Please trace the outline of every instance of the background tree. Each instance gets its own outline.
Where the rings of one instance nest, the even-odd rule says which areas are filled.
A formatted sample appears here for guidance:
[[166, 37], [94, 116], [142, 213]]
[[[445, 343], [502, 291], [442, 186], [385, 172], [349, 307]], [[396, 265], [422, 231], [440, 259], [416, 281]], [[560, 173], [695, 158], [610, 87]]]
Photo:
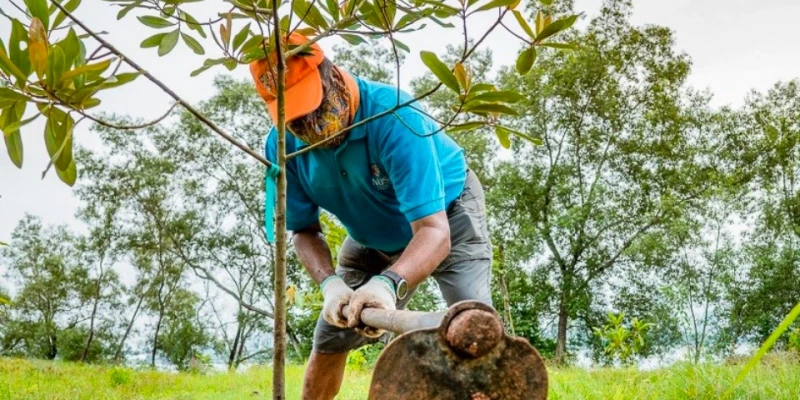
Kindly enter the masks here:
[[74, 239], [65, 227], [45, 228], [37, 218], [27, 215], [18, 225], [12, 234], [11, 245], [2, 250], [2, 256], [6, 261], [8, 268], [7, 278], [18, 287], [18, 293], [13, 300], [12, 317], [6, 328], [3, 347], [6, 354], [21, 354], [37, 358], [54, 359], [59, 353], [59, 341], [64, 331], [71, 329], [82, 321], [82, 315], [77, 310], [79, 306], [75, 295], [77, 290], [76, 277], [86, 274], [82, 266], [78, 264], [73, 251]]
[[567, 355], [568, 332], [575, 321], [584, 328], [577, 332], [586, 339], [592, 326], [599, 326], [597, 309], [606, 299], [605, 291], [615, 268], [634, 265], [636, 254], [648, 249], [638, 246], [652, 238], [669, 235], [673, 226], [688, 216], [689, 211], [701, 206], [714, 181], [713, 141], [704, 134], [707, 119], [707, 97], [692, 92], [685, 84], [689, 71], [689, 58], [676, 52], [671, 31], [660, 27], [639, 28], [630, 24], [631, 4], [627, 1], [606, 1], [599, 16], [591, 21], [586, 32], [573, 38], [581, 47], [572, 53], [539, 53], [540, 68], [521, 78], [508, 70], [501, 79], [504, 88], [521, 88], [528, 98], [519, 109], [523, 118], [510, 122], [512, 127], [542, 138], [544, 146], [518, 148], [513, 163], [499, 164], [494, 212], [505, 232], [509, 232], [518, 249], [507, 247], [508, 255], [532, 264], [534, 278], [550, 296], [540, 308], [557, 319], [555, 358], [562, 361]]
[[798, 288], [800, 281], [800, 255], [798, 247], [800, 193], [797, 186], [799, 145], [800, 115], [797, 107], [800, 102], [800, 84], [796, 81], [778, 83], [765, 93], [752, 93], [746, 100], [735, 136], [731, 141], [730, 150], [741, 175], [747, 179], [747, 191], [741, 200], [745, 205], [745, 222], [753, 227], [743, 244], [744, 266], [726, 276], [728, 321], [725, 327], [726, 349], [731, 351], [744, 342], [764, 340], [781, 320], [795, 305], [800, 295]]

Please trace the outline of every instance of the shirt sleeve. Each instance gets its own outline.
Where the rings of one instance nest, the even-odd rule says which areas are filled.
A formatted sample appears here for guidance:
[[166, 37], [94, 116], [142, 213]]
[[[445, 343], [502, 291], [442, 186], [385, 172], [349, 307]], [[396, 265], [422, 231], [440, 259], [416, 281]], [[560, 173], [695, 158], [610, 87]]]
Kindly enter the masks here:
[[445, 210], [445, 196], [444, 183], [433, 133], [439, 128], [434, 122], [419, 112], [410, 108], [403, 108], [394, 114], [386, 117], [383, 126], [378, 131], [378, 149], [382, 163], [388, 175], [400, 204], [400, 210], [410, 223], [430, 215]]
[[[319, 218], [319, 207], [310, 198], [304, 189], [301, 183], [294, 164], [290, 160], [287, 164], [285, 169], [287, 182], [287, 202], [286, 229], [290, 231], [296, 231], [307, 227], [317, 222]], [[270, 132], [265, 144], [265, 158], [272, 163], [276, 163], [277, 134], [274, 127]]]

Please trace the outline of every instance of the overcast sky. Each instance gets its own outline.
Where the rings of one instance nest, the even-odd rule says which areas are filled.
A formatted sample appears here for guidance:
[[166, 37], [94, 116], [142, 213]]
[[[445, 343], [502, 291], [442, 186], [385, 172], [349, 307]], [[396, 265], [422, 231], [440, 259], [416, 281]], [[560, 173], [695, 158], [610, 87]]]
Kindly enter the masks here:
[[[634, 23], [667, 26], [676, 32], [678, 50], [687, 52], [693, 60], [693, 69], [690, 80], [692, 86], [713, 91], [715, 105], [739, 105], [750, 89], [765, 90], [780, 80], [789, 80], [798, 77], [800, 62], [800, 46], [797, 42], [797, 18], [800, 14], [800, 1], [794, 0], [635, 0]], [[18, 170], [9, 160], [3, 147], [0, 157], [0, 241], [9, 241], [12, 230], [25, 213], [37, 214], [48, 223], [68, 223], [79, 229], [74, 217], [78, 204], [70, 188], [60, 182], [54, 172], [41, 181], [40, 176], [47, 162], [42, 133], [44, 123], [38, 121], [23, 129], [25, 156], [23, 170]], [[199, 101], [213, 94], [211, 80], [216, 72], [211, 71], [192, 79], [188, 75], [203, 61], [180, 44], [174, 52], [160, 60], [154, 49], [140, 49], [139, 44], [153, 30], [143, 27], [130, 16], [121, 22], [114, 19], [118, 9], [98, 0], [86, 0], [76, 14], [94, 30], [109, 32], [106, 38], [189, 101]], [[162, 114], [171, 103], [170, 99], [143, 78], [137, 82], [104, 95], [100, 109], [148, 119]], [[403, 84], [425, 72], [417, 54], [420, 50], [441, 51], [448, 44], [460, 41], [459, 30], [447, 30], [436, 27], [402, 39], [413, 49], [402, 71]], [[519, 44], [506, 32], [496, 32], [485, 42], [494, 52], [496, 63], [512, 64]], [[601, 0], [576, 0], [576, 9], [592, 17], [598, 13]], [[86, 124], [76, 131], [76, 140], [84, 145], [93, 143]], [[7, 37], [10, 31], [9, 21], [0, 17], [0, 36]], [[486, 23], [486, 19], [476, 22], [471, 31], [478, 32]], [[335, 42], [331, 38], [322, 42], [323, 49], [330, 50]], [[9, 0], [0, 0], [0, 9], [10, 10]], [[241, 67], [234, 74], [247, 78], [247, 68]]]

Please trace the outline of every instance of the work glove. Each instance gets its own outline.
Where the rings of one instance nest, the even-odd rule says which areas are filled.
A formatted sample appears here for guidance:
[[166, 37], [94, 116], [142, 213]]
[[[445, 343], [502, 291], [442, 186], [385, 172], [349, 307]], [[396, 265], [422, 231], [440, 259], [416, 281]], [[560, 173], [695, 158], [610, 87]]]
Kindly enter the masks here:
[[324, 280], [321, 284], [321, 290], [323, 295], [324, 301], [322, 313], [324, 320], [330, 324], [340, 328], [347, 328], [349, 323], [342, 313], [343, 308], [347, 306], [353, 296], [354, 292], [343, 280], [339, 275], [332, 275]]
[[356, 332], [365, 337], [372, 339], [380, 337], [386, 331], [364, 325], [361, 321], [361, 313], [364, 308], [378, 308], [390, 310], [396, 310], [396, 296], [393, 283], [384, 277], [376, 276], [354, 292], [349, 304], [349, 311], [348, 326], [354, 328]]

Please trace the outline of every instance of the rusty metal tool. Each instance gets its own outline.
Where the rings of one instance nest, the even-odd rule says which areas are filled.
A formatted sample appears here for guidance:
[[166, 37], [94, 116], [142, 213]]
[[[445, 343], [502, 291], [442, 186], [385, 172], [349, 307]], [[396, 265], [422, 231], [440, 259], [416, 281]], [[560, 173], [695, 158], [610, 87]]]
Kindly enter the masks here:
[[545, 364], [538, 351], [523, 338], [508, 336], [503, 328], [499, 316], [492, 307], [476, 301], [464, 301], [452, 305], [446, 312], [431, 313], [397, 310], [363, 309], [360, 320], [366, 325], [401, 334], [384, 349], [376, 364], [369, 392], [369, 400], [431, 399], [444, 400], [543, 400], [547, 398], [548, 379]]

